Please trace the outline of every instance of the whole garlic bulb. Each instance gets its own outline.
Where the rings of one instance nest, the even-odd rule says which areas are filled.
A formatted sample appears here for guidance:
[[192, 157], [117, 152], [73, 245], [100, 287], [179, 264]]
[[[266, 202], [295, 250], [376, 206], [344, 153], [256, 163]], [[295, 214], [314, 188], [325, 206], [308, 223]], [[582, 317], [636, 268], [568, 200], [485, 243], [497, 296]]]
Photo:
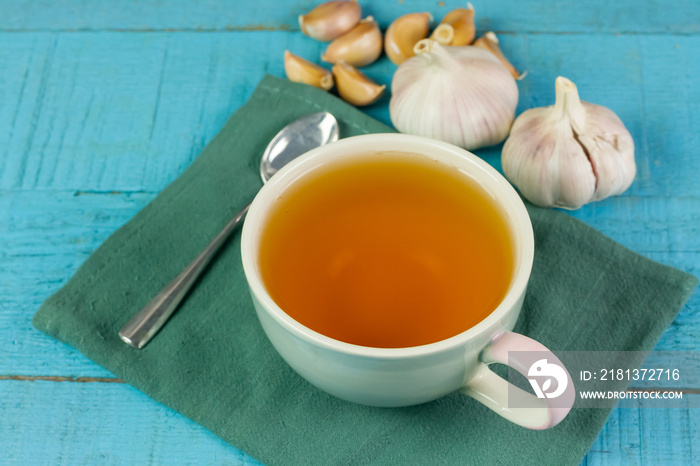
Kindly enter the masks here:
[[502, 165], [505, 175], [521, 192], [529, 200], [537, 205], [576, 209], [587, 203], [622, 193], [630, 186], [635, 176], [634, 143], [632, 137], [616, 114], [605, 107], [581, 101], [574, 83], [563, 77], [558, 77], [555, 82], [556, 100], [553, 106], [531, 109], [524, 112], [516, 119], [502, 152]]
[[446, 47], [431, 39], [425, 39], [418, 42], [415, 47], [416, 55], [402, 63], [395, 73], [392, 82], [392, 96], [390, 102], [390, 114], [393, 125], [401, 132], [442, 140], [471, 150], [499, 143], [506, 138], [513, 121], [518, 99], [518, 90], [515, 80], [494, 55], [483, 49], [471, 46]]

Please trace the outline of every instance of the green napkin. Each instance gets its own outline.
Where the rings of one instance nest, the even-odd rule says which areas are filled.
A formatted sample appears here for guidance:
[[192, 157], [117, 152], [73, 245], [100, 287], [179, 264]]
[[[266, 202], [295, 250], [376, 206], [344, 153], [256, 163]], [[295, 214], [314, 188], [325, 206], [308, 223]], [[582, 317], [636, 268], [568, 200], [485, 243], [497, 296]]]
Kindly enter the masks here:
[[[161, 333], [142, 350], [130, 349], [116, 336], [120, 327], [202, 250], [234, 213], [251, 200], [261, 184], [258, 173], [259, 158], [270, 139], [286, 124], [303, 115], [326, 110], [338, 117], [342, 137], [393, 130], [320, 90], [266, 76], [247, 103], [235, 113], [192, 165], [137, 215], [100, 246], [61, 290], [47, 300], [33, 317], [36, 328], [68, 344], [156, 400], [189, 417], [265, 464], [550, 464], [579, 464], [605, 422], [610, 409], [575, 409], [558, 427], [537, 433], [509, 423], [470, 398], [456, 393], [426, 404], [405, 408], [372, 408], [341, 401], [313, 387], [293, 372], [275, 351], [261, 329], [250, 300], [240, 260], [240, 236], [236, 234]], [[529, 206], [536, 237], [536, 255], [529, 292], [516, 330], [539, 340], [555, 352], [566, 350], [650, 350], [698, 284], [694, 277], [639, 256], [565, 214]]]

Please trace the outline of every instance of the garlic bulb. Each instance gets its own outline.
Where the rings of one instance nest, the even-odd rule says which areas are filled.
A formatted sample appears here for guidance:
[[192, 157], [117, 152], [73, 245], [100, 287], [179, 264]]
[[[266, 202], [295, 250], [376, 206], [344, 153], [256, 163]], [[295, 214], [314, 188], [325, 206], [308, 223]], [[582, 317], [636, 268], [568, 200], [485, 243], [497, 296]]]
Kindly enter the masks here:
[[381, 54], [383, 46], [382, 34], [374, 18], [370, 16], [362, 20], [349, 31], [332, 41], [328, 46], [321, 58], [324, 61], [334, 64], [343, 61], [354, 66], [359, 67], [365, 66], [375, 61]]
[[622, 193], [630, 186], [635, 176], [634, 144], [630, 134], [615, 113], [605, 107], [581, 101], [575, 84], [566, 78], [558, 77], [555, 82], [556, 100], [553, 106], [531, 109], [517, 117], [502, 151], [502, 164], [505, 175], [521, 192], [529, 200], [537, 205], [576, 209], [586, 203]]
[[418, 42], [415, 49], [417, 54], [400, 65], [392, 80], [392, 96], [390, 102], [390, 114], [393, 125], [401, 132], [442, 140], [471, 150], [499, 143], [506, 138], [513, 120], [518, 98], [518, 89], [514, 79], [493, 54], [474, 46], [445, 47], [430, 39], [425, 39]]
[[357, 24], [361, 17], [361, 7], [356, 1], [340, 0], [333, 0], [319, 5], [306, 15], [300, 15], [298, 19], [301, 30], [306, 35], [314, 39], [325, 42], [332, 40], [347, 32]]

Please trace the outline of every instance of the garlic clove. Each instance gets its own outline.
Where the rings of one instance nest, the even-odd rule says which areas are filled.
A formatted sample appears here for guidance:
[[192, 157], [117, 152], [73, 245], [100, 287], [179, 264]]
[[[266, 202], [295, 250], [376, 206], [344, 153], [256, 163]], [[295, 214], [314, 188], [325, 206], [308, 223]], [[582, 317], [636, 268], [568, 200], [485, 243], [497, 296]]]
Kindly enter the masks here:
[[471, 46], [452, 47], [442, 45], [431, 39], [423, 39], [413, 48], [417, 55], [403, 62], [394, 74], [392, 81], [392, 94], [390, 102], [390, 117], [395, 128], [401, 132], [441, 140], [471, 150], [499, 143], [506, 138], [514, 118], [518, 99], [518, 89], [515, 81], [494, 55], [482, 49]]
[[633, 139], [618, 117], [610, 110], [601, 106], [581, 101], [575, 84], [566, 78], [558, 77], [555, 82], [556, 100], [554, 108], [555, 115], [564, 114], [569, 117], [573, 139], [583, 153], [595, 178], [594, 191], [586, 203], [623, 193], [631, 184], [636, 174]]
[[431, 35], [430, 38], [434, 40], [443, 45], [450, 45], [453, 40], [455, 31], [452, 25], [446, 24], [439, 24], [436, 28]]
[[596, 178], [580, 146], [575, 143], [570, 124], [550, 126], [551, 112], [534, 109], [535, 113], [529, 114], [527, 120], [516, 119], [502, 152], [502, 166], [506, 176], [520, 191], [524, 197], [534, 204], [541, 206], [549, 206], [573, 209], [578, 208], [589, 201], [595, 190]]
[[468, 3], [468, 8], [458, 8], [448, 13], [440, 23], [453, 27], [453, 36], [451, 42], [446, 45], [458, 46], [469, 45], [474, 41], [475, 35], [475, 29], [474, 18], [475, 12], [471, 3]]
[[474, 43], [473, 45], [487, 50], [495, 55], [511, 74], [516, 79], [522, 79], [526, 74], [521, 75], [517, 69], [511, 64], [502, 52], [499, 46], [499, 41], [495, 33], [491, 32], [487, 32], [484, 36], [479, 38]]
[[305, 35], [320, 41], [326, 42], [334, 39], [347, 32], [355, 26], [359, 21], [361, 17], [361, 6], [354, 0], [334, 0], [322, 4], [316, 7], [307, 14], [299, 16], [299, 24], [302, 31]]
[[537, 205], [576, 209], [589, 202], [621, 193], [629, 187], [635, 177], [634, 144], [631, 136], [617, 116], [607, 108], [581, 101], [575, 84], [566, 78], [558, 77], [555, 83], [556, 99], [554, 106], [531, 109], [524, 112], [515, 121], [502, 152], [502, 164], [505, 175], [521, 192], [529, 200]]
[[290, 81], [308, 84], [322, 89], [327, 91], [333, 87], [334, 83], [333, 77], [330, 71], [322, 67], [293, 54], [289, 51], [285, 51], [284, 62], [285, 73]]
[[401, 16], [392, 22], [386, 32], [384, 44], [385, 51], [390, 60], [397, 65], [409, 58], [415, 55], [413, 49], [416, 43], [428, 35], [430, 22], [432, 21], [432, 17], [428, 12], [422, 13], [412, 13]]
[[381, 97], [386, 87], [385, 85], [378, 85], [354, 67], [344, 62], [339, 62], [333, 66], [332, 70], [336, 83], [338, 92], [341, 97], [348, 102], [356, 106], [364, 106], [373, 103]]
[[636, 173], [636, 165], [634, 159], [634, 142], [617, 115], [605, 107], [593, 104], [586, 105], [589, 124], [588, 131], [598, 136], [594, 137], [587, 134], [579, 135], [579, 140], [582, 146], [586, 148], [590, 161], [598, 180], [592, 201], [601, 200], [610, 196], [617, 195], [627, 190], [634, 180]]
[[348, 64], [358, 67], [365, 66], [373, 62], [381, 55], [382, 49], [382, 34], [375, 20], [370, 16], [361, 21], [348, 32], [337, 38], [330, 43], [321, 58], [324, 61], [334, 64], [343, 61]]

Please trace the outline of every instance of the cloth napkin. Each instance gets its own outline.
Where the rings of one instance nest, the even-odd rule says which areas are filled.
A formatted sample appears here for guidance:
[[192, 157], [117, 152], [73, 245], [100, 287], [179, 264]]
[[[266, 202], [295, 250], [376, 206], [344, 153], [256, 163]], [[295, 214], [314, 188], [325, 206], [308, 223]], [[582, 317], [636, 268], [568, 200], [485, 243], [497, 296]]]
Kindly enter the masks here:
[[[116, 332], [194, 257], [241, 207], [250, 201], [261, 185], [258, 173], [259, 158], [269, 141], [281, 128], [301, 115], [329, 110], [339, 119], [341, 136], [394, 131], [323, 91], [268, 76], [186, 171], [131, 220], [107, 239], [87, 260], [66, 285], [42, 304], [32, 321], [38, 329], [70, 345], [149, 396], [188, 417], [265, 464], [578, 464], [591, 446], [612, 409], [574, 409], [561, 424], [547, 431], [531, 431], [514, 425], [458, 392], [430, 403], [404, 408], [372, 408], [339, 400], [313, 387], [289, 368], [269, 343], [254, 313], [241, 265], [239, 233], [234, 236], [162, 331], [141, 351], [121, 343]], [[554, 351], [615, 350], [651, 350], [697, 285], [697, 278], [639, 256], [564, 213], [528, 206], [536, 236], [536, 255], [527, 297], [516, 330], [537, 339]]]

